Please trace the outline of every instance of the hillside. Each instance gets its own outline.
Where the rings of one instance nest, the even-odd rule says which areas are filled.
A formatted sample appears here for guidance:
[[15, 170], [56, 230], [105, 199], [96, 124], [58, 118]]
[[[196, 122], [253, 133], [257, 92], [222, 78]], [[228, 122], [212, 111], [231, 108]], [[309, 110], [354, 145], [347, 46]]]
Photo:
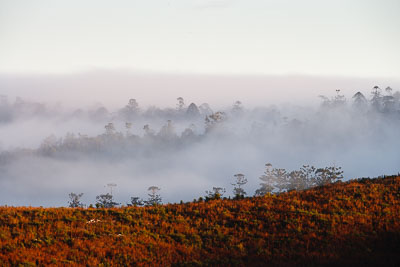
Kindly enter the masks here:
[[238, 200], [214, 200], [183, 204], [173, 204], [151, 207], [133, 207], [104, 209], [0, 207], [0, 266], [31, 265], [62, 265], [66, 264], [95, 266], [124, 265], [152, 266], [181, 265], [199, 266], [204, 265], [274, 266], [303, 265], [381, 265], [394, 266], [400, 264], [400, 176], [358, 180], [342, 183], [337, 183], [300, 192], [294, 191], [277, 195], [269, 195]]

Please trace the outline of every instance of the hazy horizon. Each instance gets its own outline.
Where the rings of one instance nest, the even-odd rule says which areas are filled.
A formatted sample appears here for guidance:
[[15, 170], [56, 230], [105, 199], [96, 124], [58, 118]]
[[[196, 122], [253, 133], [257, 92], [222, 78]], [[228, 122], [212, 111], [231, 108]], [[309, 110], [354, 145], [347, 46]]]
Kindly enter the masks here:
[[0, 73], [0, 95], [7, 95], [11, 100], [20, 97], [28, 101], [43, 102], [54, 105], [58, 103], [63, 105], [67, 108], [80, 108], [84, 106], [91, 106], [102, 105], [109, 108], [115, 108], [125, 104], [129, 98], [134, 98], [144, 107], [155, 105], [161, 107], [174, 107], [177, 97], [183, 97], [186, 101], [200, 104], [206, 102], [220, 108], [226, 108], [239, 100], [249, 107], [262, 106], [276, 104], [319, 104], [319, 95], [333, 95], [338, 88], [349, 100], [358, 90], [368, 97], [373, 86], [377, 85], [383, 88], [389, 86], [396, 90], [400, 87], [400, 79], [379, 77], [362, 78], [358, 77], [302, 75], [226, 75], [217, 74], [211, 75], [202, 74], [172, 73], [119, 70], [107, 70], [103, 69], [70, 74], [8, 74]]

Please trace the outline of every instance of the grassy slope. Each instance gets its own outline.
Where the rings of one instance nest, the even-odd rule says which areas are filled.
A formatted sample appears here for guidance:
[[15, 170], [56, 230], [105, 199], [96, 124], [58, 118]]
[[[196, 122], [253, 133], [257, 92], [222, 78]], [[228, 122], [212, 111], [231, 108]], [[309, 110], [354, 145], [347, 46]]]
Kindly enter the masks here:
[[[93, 265], [143, 265], [147, 266], [162, 265], [303, 265], [382, 265], [400, 265], [400, 177], [377, 178], [334, 184], [301, 192], [292, 192], [262, 197], [247, 198], [242, 200], [217, 200], [206, 202], [166, 205], [156, 207], [136, 208], [93, 209], [0, 207], [0, 266], [24, 264], [55, 265], [74, 263]], [[93, 219], [94, 223], [87, 223]]]

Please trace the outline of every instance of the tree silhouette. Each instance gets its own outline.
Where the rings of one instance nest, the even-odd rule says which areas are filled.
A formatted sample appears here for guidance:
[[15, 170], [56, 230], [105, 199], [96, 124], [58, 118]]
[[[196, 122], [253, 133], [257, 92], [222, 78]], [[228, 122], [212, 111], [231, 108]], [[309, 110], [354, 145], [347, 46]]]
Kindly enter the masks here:
[[197, 107], [195, 103], [191, 103], [188, 107], [186, 113], [186, 115], [192, 118], [196, 118], [196, 117], [200, 116], [200, 112], [198, 107]]
[[380, 110], [381, 108], [382, 103], [381, 88], [380, 90], [379, 86], [374, 86], [371, 93], [372, 94], [371, 103], [373, 107], [377, 110]]
[[239, 173], [234, 175], [235, 179], [235, 183], [231, 184], [234, 186], [233, 192], [235, 197], [235, 199], [239, 199], [244, 198], [247, 193], [246, 194], [245, 190], [241, 187], [247, 183], [247, 180], [243, 174]]
[[83, 195], [83, 193], [76, 194], [71, 192], [69, 195], [70, 201], [67, 203], [69, 203], [69, 207], [74, 208], [80, 208], [84, 207], [84, 205], [80, 200]]
[[255, 194], [259, 196], [262, 196], [268, 193], [272, 193], [273, 189], [274, 191], [274, 186], [276, 182], [276, 178], [273, 173], [272, 170], [272, 164], [270, 163], [266, 163], [268, 164], [265, 164], [266, 169], [263, 175], [258, 178], [263, 182], [261, 183], [260, 184], [260, 188], [256, 190]]
[[178, 101], [177, 106], [177, 110], [180, 111], [184, 110], [185, 106], [185, 103], [183, 98], [182, 97], [178, 97], [177, 100]]
[[353, 101], [353, 106], [359, 109], [367, 107], [367, 104], [368, 102], [364, 95], [360, 92], [358, 92], [352, 97]]
[[111, 122], [107, 124], [107, 126], [106, 124], [104, 128], [106, 129], [106, 134], [109, 135], [113, 135], [115, 132], [115, 127], [113, 123]]
[[142, 206], [144, 205], [144, 201], [138, 197], [131, 197], [131, 202], [126, 205], [131, 206]]
[[226, 192], [225, 188], [219, 187], [213, 187], [212, 191], [208, 191], [207, 189], [206, 193], [207, 195], [205, 196], [206, 200], [214, 200], [221, 199], [221, 198], [224, 194]]
[[107, 193], [108, 194], [103, 194], [96, 196], [96, 207], [99, 208], [112, 208], [120, 204], [115, 202], [114, 201], [113, 197], [111, 194]]
[[313, 183], [317, 186], [321, 186], [341, 180], [343, 177], [343, 171], [341, 171], [341, 167], [332, 166], [330, 167], [320, 168], [315, 171], [315, 175]]
[[159, 205], [162, 203], [162, 199], [160, 195], [157, 193], [161, 190], [159, 187], [155, 186], [150, 186], [148, 189], [148, 190], [150, 193], [148, 195], [149, 197], [147, 201], [145, 201], [145, 204], [148, 206], [152, 206]]

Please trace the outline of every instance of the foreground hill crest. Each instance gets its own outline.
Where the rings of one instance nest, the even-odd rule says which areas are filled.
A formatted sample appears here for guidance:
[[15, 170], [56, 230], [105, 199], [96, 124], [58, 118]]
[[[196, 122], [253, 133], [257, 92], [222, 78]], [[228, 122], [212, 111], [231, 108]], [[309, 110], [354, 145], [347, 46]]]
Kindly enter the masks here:
[[241, 266], [258, 265], [381, 265], [394, 266], [400, 263], [400, 210], [400, 176], [393, 176], [384, 178], [355, 180], [348, 182], [341, 182], [300, 192], [296, 191], [237, 200], [214, 200], [182, 204], [171, 204], [152, 207], [132, 207], [105, 209], [0, 207], [0, 262], [1, 266], [30, 265], [57, 265], [70, 264], [93, 265], [135, 265], [142, 266], [189, 265], [193, 266], [212, 265], [237, 265]]

